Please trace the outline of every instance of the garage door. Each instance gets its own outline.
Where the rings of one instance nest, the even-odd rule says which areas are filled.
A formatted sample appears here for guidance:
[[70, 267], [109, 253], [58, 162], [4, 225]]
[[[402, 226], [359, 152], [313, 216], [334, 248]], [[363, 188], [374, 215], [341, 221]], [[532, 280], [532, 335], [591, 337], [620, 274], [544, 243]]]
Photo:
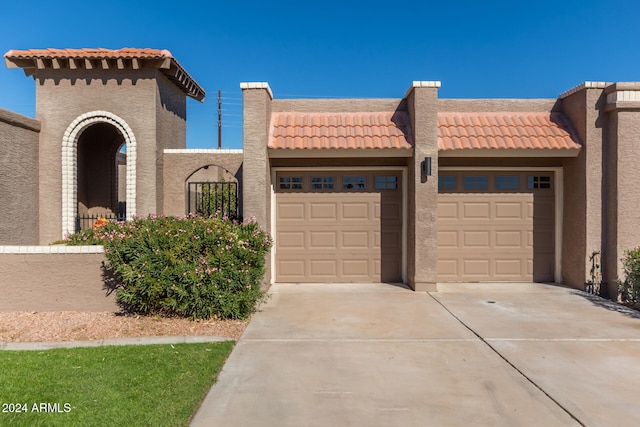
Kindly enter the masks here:
[[554, 280], [555, 244], [553, 173], [515, 173], [495, 172], [487, 173], [475, 171], [450, 173], [445, 171], [439, 177], [438, 216], [438, 281], [526, 281], [549, 282]]
[[352, 171], [344, 172], [323, 171], [319, 172], [277, 172], [276, 180], [276, 281], [281, 282], [400, 282], [402, 278], [402, 193], [400, 172], [395, 171], [380, 173]]

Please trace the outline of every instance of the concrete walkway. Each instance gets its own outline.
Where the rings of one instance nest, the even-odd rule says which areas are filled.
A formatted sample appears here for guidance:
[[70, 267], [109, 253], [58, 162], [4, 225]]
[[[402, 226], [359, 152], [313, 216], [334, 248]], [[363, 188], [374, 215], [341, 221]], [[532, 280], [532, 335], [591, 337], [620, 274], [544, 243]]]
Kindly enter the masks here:
[[640, 426], [640, 319], [637, 313], [563, 287], [533, 284], [440, 284], [438, 294], [416, 293], [401, 287], [380, 284], [308, 285], [276, 285], [271, 288], [271, 299], [256, 314], [221, 372], [218, 384], [212, 388], [192, 421], [192, 426], [630, 426]]

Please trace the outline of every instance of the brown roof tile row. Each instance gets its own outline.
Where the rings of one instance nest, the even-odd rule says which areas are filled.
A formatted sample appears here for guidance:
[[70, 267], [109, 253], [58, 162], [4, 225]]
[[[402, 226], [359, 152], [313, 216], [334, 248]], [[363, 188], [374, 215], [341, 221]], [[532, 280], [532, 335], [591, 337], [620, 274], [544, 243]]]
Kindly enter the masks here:
[[[411, 148], [412, 142], [409, 115], [405, 112], [327, 113], [276, 112], [272, 114], [269, 144], [269, 148], [284, 149], [323, 149], [394, 148], [406, 149]], [[438, 142], [439, 150], [481, 149], [580, 149], [579, 139], [568, 120], [562, 113], [524, 112], [464, 113], [456, 112], [438, 113]]]
[[526, 112], [468, 113], [454, 112], [438, 113], [438, 138], [439, 150], [480, 149], [576, 149], [580, 148], [579, 139], [567, 119], [562, 113]]
[[46, 58], [50, 59], [55, 58], [69, 58], [78, 59], [82, 58], [93, 59], [108, 59], [127, 58], [152, 59], [173, 58], [171, 51], [146, 48], [129, 48], [115, 49], [93, 48], [71, 49], [61, 49], [50, 48], [46, 49], [11, 50], [6, 53], [4, 57], [25, 59], [32, 58]]
[[269, 148], [288, 149], [324, 149], [339, 148], [354, 149], [367, 148], [380, 149], [384, 148], [407, 149], [412, 148], [409, 116], [404, 112], [326, 113], [277, 112], [272, 114], [269, 143]]

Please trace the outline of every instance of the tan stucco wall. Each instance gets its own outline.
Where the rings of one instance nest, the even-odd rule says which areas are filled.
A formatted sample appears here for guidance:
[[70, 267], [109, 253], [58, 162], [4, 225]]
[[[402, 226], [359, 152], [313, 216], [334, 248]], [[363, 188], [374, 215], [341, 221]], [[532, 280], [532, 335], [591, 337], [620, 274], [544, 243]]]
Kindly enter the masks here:
[[[407, 282], [415, 291], [435, 291], [437, 279], [437, 231], [438, 159], [437, 119], [438, 105], [438, 89], [434, 87], [412, 87], [407, 94], [407, 107], [411, 117], [414, 142], [414, 155], [408, 166], [407, 259]], [[421, 172], [422, 163], [426, 157], [432, 157], [432, 176], [424, 176]]]
[[38, 213], [39, 203], [38, 199], [39, 153], [38, 143], [40, 123], [34, 120], [0, 108], [0, 245], [30, 245], [37, 244], [39, 236]]
[[604, 93], [614, 95], [618, 91], [625, 91], [634, 101], [607, 102], [605, 109], [607, 119], [605, 128], [608, 136], [606, 148], [604, 152], [605, 176], [605, 201], [606, 235], [603, 252], [604, 278], [609, 285], [611, 293], [615, 290], [615, 280], [624, 278], [621, 259], [624, 255], [624, 251], [640, 246], [640, 187], [637, 180], [640, 175], [640, 98], [640, 83], [617, 83], [606, 88]]
[[556, 109], [557, 100], [553, 99], [438, 99], [438, 111], [443, 112], [497, 112], [501, 111], [516, 112], [550, 112]]
[[[186, 183], [190, 176], [200, 169], [206, 166], [217, 166], [223, 168], [235, 177], [239, 184], [238, 189], [239, 204], [242, 204], [242, 171], [243, 153], [164, 153], [164, 172], [163, 176], [164, 186], [164, 200], [162, 213], [166, 215], [185, 215], [187, 208], [187, 192]], [[242, 206], [240, 208], [240, 213], [242, 213]]]
[[103, 254], [0, 254], [0, 311], [119, 311], [115, 298], [115, 293], [107, 294], [102, 277]]
[[563, 113], [569, 118], [583, 143], [583, 147], [577, 158], [565, 158], [563, 163], [564, 183], [562, 265], [562, 282], [566, 285], [582, 289], [589, 276], [589, 257], [595, 251], [601, 251], [602, 227], [602, 173], [602, 148], [604, 144], [600, 114], [602, 89], [584, 88], [560, 100]]
[[[272, 108], [272, 97], [269, 90], [262, 88], [243, 89], [243, 190], [243, 215], [245, 222], [254, 218], [263, 229], [271, 233], [271, 181], [270, 164], [267, 151], [268, 131]], [[264, 285], [268, 286], [271, 281], [271, 267], [270, 258], [267, 258]]]
[[156, 98], [156, 121], [157, 149], [156, 158], [158, 159], [156, 173], [157, 214], [162, 209], [164, 193], [163, 187], [164, 183], [164, 174], [163, 170], [166, 158], [163, 154], [163, 149], [182, 149], [186, 148], [186, 98], [183, 92], [162, 73], [157, 71], [156, 77], [157, 81]]
[[394, 111], [399, 108], [404, 109], [402, 105], [402, 99], [370, 99], [298, 99], [272, 100], [272, 112], [381, 112]]

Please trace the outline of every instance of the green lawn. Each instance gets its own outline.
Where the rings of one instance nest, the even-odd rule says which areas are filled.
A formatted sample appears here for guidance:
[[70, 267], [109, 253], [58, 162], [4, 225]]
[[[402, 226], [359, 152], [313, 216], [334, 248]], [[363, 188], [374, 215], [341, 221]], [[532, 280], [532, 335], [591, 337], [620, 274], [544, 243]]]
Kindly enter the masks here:
[[60, 349], [41, 351], [0, 351], [0, 426], [187, 426], [191, 417], [213, 383], [235, 342], [216, 343], [133, 346], [119, 346], [91, 348]]

